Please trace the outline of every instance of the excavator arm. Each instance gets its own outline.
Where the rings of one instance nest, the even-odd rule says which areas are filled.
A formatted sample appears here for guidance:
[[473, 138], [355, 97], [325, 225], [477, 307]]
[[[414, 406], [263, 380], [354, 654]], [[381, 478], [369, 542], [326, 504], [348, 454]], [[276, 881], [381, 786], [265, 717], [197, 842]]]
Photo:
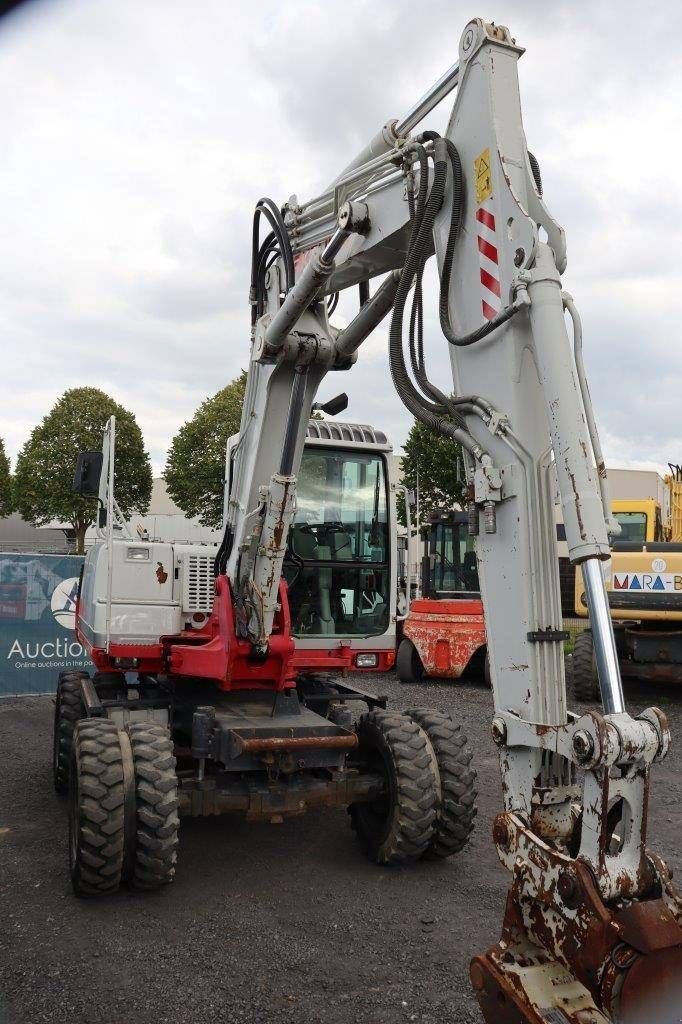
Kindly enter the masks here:
[[[505, 804], [493, 827], [498, 856], [512, 876], [501, 941], [472, 961], [471, 976], [486, 1021], [582, 1024], [678, 1021], [682, 994], [682, 905], [664, 863], [645, 845], [650, 767], [666, 755], [670, 737], [664, 714], [652, 707], [633, 719], [626, 710], [602, 573], [609, 551], [609, 515], [604, 466], [582, 362], [580, 318], [559, 277], [566, 265], [565, 235], [544, 204], [539, 166], [526, 147], [516, 65], [523, 52], [506, 29], [474, 19], [464, 29], [457, 62], [404, 119], [389, 122], [323, 193], [303, 203], [293, 196], [281, 210], [263, 199], [255, 218], [251, 360], [226, 531], [215, 568], [231, 580], [238, 632], [264, 657], [277, 610], [283, 557], [295, 506], [296, 478], [312, 403], [325, 373], [350, 367], [363, 341], [390, 311], [389, 363], [396, 390], [414, 417], [462, 443], [467, 465], [469, 529], [476, 539], [495, 707], [492, 732], [499, 753]], [[567, 707], [553, 504], [553, 477], [558, 481], [570, 558], [583, 569], [604, 711], [576, 716]], [[422, 273], [434, 253], [440, 274], [439, 318], [452, 358], [453, 390], [443, 390], [428, 380], [423, 349]], [[362, 305], [348, 327], [339, 332], [329, 322], [328, 297], [359, 284]], [[445, 136], [412, 133], [425, 114], [456, 86], [456, 97]], [[381, 274], [385, 279], [370, 299], [366, 282]], [[261, 243], [258, 218], [267, 217], [271, 230]]]

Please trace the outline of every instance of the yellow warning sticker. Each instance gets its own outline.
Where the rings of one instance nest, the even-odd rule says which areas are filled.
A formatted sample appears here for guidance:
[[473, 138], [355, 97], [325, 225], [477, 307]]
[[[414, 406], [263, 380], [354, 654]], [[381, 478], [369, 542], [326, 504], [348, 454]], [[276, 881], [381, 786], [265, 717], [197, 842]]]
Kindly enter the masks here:
[[492, 196], [492, 183], [491, 170], [490, 149], [485, 149], [474, 161], [474, 169], [476, 185], [476, 200], [477, 204], [481, 204]]

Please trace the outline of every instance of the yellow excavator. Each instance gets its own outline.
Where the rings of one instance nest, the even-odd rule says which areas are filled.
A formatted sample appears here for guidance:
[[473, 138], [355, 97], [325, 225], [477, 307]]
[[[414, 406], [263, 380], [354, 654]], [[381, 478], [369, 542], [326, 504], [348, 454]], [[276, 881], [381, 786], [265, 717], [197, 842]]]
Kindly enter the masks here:
[[[663, 496], [636, 500], [621, 499], [611, 502], [611, 509], [622, 530], [614, 541], [611, 560], [607, 567], [606, 583], [622, 676], [641, 680], [682, 682], [682, 466], [669, 464], [670, 473], [664, 478]], [[591, 631], [587, 629], [577, 637], [572, 658], [573, 690], [577, 700], [591, 701], [599, 698], [599, 686]], [[578, 617], [588, 615], [581, 569], [576, 569], [575, 610]]]

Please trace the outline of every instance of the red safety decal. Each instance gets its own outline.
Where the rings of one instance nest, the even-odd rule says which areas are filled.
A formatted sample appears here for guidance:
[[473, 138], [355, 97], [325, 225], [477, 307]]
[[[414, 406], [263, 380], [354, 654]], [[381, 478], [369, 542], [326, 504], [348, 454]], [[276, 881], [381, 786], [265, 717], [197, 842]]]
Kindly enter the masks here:
[[489, 321], [494, 319], [500, 311], [500, 303], [501, 290], [498, 267], [499, 259], [495, 229], [496, 224], [495, 217], [491, 211], [483, 206], [479, 206], [476, 212], [477, 228], [477, 242], [479, 254], [482, 312], [485, 319]]
[[490, 229], [490, 230], [495, 231], [495, 219], [492, 213], [481, 207], [476, 211], [476, 219]]
[[496, 247], [480, 236], [478, 236], [478, 244], [479, 252], [496, 264], [498, 263], [498, 252]]
[[480, 274], [481, 283], [496, 296], [500, 298], [500, 284], [498, 280], [491, 275], [488, 271], [481, 267]]

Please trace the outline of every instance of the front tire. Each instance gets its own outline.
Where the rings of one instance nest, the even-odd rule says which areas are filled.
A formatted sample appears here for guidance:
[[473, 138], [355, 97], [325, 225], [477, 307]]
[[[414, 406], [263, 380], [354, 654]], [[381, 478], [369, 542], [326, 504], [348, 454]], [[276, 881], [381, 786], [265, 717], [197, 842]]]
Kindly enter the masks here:
[[432, 752], [427, 736], [417, 722], [397, 712], [376, 710], [362, 717], [357, 728], [360, 754], [367, 767], [384, 775], [386, 788], [383, 796], [371, 802], [350, 805], [351, 821], [369, 857], [378, 864], [387, 865], [403, 864], [421, 858], [427, 850], [433, 837], [439, 800], [438, 783]]
[[134, 863], [130, 880], [133, 888], [150, 891], [173, 882], [176, 867], [179, 825], [177, 791], [176, 761], [168, 728], [157, 724], [140, 723], [129, 725], [127, 730], [130, 740], [135, 772], [137, 806]]
[[399, 680], [403, 683], [408, 685], [412, 683], [421, 681], [424, 675], [424, 668], [419, 654], [412, 641], [404, 637], [399, 646], [396, 661], [396, 669]]
[[61, 795], [66, 795], [69, 787], [69, 773], [72, 751], [74, 729], [77, 721], [83, 717], [83, 709], [80, 680], [88, 674], [80, 671], [60, 673], [57, 685], [53, 727], [53, 781], [56, 792]]
[[73, 734], [73, 745], [69, 785], [70, 800], [69, 811], [69, 853], [72, 887], [78, 897], [92, 897], [115, 892], [119, 887], [123, 868], [124, 848], [124, 776], [123, 759], [118, 730], [115, 724], [105, 719], [84, 719], [76, 724]]
[[409, 709], [406, 714], [424, 730], [433, 749], [438, 768], [439, 780], [439, 805], [433, 835], [424, 856], [433, 859], [443, 859], [461, 851], [469, 841], [477, 811], [476, 804], [477, 792], [475, 787], [476, 773], [471, 767], [472, 753], [467, 744], [467, 739], [460, 726], [448, 715], [428, 709]]

